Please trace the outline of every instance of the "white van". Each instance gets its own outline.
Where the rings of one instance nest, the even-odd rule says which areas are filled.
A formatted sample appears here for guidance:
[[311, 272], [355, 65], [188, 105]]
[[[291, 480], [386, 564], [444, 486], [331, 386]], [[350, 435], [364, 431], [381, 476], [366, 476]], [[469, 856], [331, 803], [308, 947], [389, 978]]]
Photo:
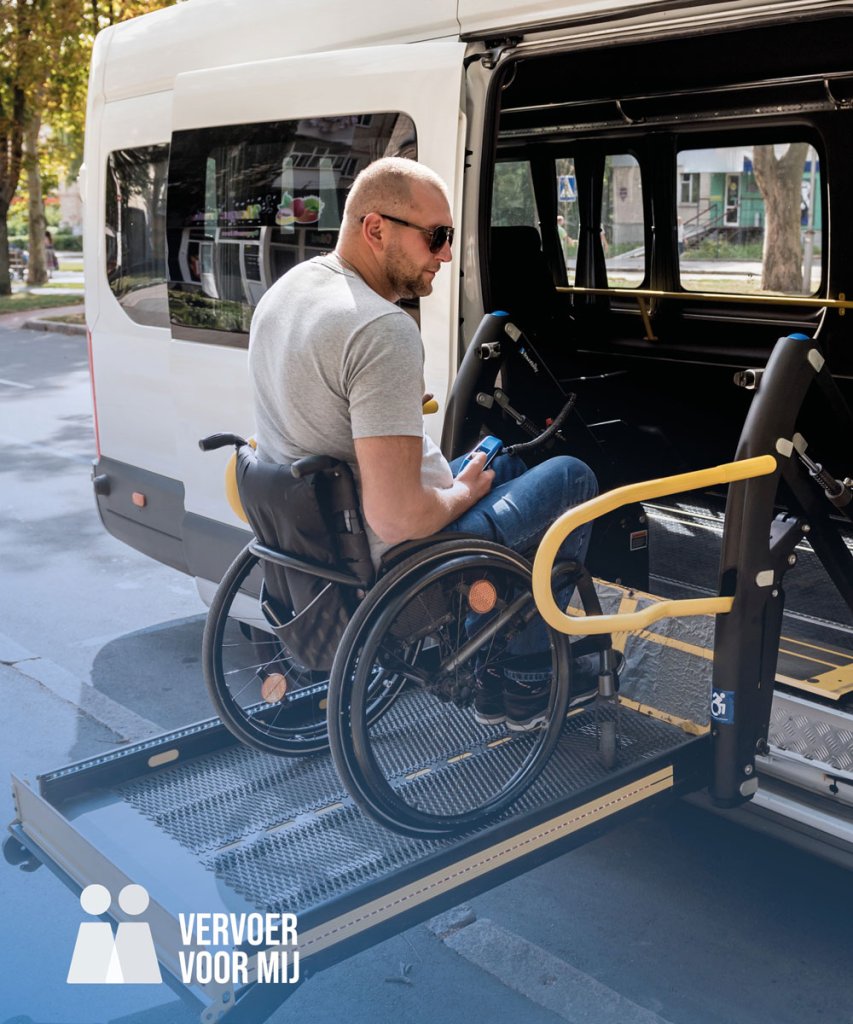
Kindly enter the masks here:
[[[426, 352], [426, 384], [450, 414], [432, 417], [431, 429], [451, 456], [465, 450], [482, 430], [523, 440], [524, 420], [542, 427], [566, 392], [578, 395], [574, 418], [561, 443], [593, 465], [605, 487], [731, 460], [752, 397], [748, 386], [782, 334], [817, 338], [842, 392], [849, 395], [853, 361], [844, 297], [850, 293], [853, 150], [853, 10], [836, 0], [791, 0], [786, 4], [732, 0], [544, 0], [436, 0], [426, 3], [189, 0], [103, 32], [96, 41], [90, 83], [85, 166], [86, 305], [98, 439], [95, 491], [104, 526], [124, 542], [195, 577], [206, 597], [246, 537], [226, 501], [221, 476], [227, 454], [201, 456], [197, 439], [220, 430], [252, 433], [245, 355], [252, 312], [264, 291], [294, 264], [334, 247], [347, 188], [362, 166], [383, 155], [416, 156], [447, 181], [458, 232], [453, 264], [437, 278], [433, 296], [407, 307], [420, 324]], [[839, 523], [840, 546], [825, 556], [828, 574], [807, 545], [791, 578], [773, 733], [755, 809], [765, 818], [846, 858], [853, 849], [853, 663], [850, 626], [853, 589], [849, 534]], [[593, 570], [656, 593], [716, 592], [722, 498], [713, 493], [638, 508], [599, 533]], [[528, 338], [536, 359], [481, 372], [483, 360], [456, 374], [485, 312], [506, 309]], [[848, 437], [820, 407], [811, 410], [810, 452], [840, 478], [853, 476]]]

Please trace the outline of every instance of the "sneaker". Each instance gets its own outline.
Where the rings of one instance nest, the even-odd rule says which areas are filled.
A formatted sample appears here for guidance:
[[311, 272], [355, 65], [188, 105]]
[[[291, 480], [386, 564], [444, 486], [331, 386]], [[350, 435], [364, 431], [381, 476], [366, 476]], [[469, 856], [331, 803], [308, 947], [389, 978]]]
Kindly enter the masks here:
[[505, 675], [500, 669], [493, 666], [487, 666], [477, 671], [474, 689], [474, 720], [481, 725], [498, 725], [506, 721], [507, 717], [504, 706], [504, 688], [507, 681]]
[[[550, 672], [546, 676], [543, 668], [530, 665], [530, 670], [526, 671], [517, 666], [507, 670], [503, 693], [503, 698], [508, 730], [516, 732], [523, 732], [535, 730], [545, 725], [548, 720], [548, 709], [551, 692], [551, 683]], [[523, 659], [528, 663], [534, 659]], [[547, 660], [550, 664], [550, 655]]]
[[528, 732], [534, 729], [541, 729], [548, 721], [548, 703], [551, 697], [551, 653], [547, 654], [518, 657], [516, 665], [506, 670], [506, 681], [504, 685], [504, 705], [507, 715], [507, 728], [512, 732]]

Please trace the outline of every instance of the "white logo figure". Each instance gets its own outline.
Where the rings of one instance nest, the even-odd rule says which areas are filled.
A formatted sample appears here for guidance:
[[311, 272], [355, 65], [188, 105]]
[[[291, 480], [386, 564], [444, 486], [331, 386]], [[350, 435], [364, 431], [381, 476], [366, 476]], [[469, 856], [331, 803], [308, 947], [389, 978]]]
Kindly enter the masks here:
[[[84, 922], [80, 924], [67, 978], [68, 984], [157, 984], [162, 981], [149, 925], [138, 920], [119, 923], [115, 939], [108, 922]], [[111, 903], [111, 896], [106, 887], [92, 883], [81, 892], [80, 901], [82, 909], [93, 916], [99, 916], [107, 911]], [[149, 904], [149, 895], [142, 885], [130, 884], [122, 889], [118, 898], [119, 906], [128, 915], [134, 917], [144, 912]]]

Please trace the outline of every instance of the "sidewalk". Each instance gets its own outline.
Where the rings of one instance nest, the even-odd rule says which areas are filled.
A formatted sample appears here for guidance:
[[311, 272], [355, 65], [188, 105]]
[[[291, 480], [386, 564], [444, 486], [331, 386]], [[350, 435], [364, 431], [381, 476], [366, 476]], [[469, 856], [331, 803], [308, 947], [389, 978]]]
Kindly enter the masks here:
[[59, 317], [83, 312], [84, 307], [81, 302], [73, 305], [40, 309], [33, 309], [25, 311], [9, 313], [0, 315], [0, 329], [12, 330], [25, 329], [31, 329], [70, 334], [86, 334], [86, 324], [78, 324], [66, 323], [49, 319], [55, 317]]

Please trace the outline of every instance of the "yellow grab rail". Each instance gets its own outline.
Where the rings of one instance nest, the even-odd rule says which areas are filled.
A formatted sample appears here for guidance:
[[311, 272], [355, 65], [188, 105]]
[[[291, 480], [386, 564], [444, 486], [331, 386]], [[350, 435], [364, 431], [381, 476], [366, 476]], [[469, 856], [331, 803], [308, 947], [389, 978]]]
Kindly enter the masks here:
[[580, 636], [641, 629], [662, 618], [725, 613], [732, 609], [733, 597], [724, 597], [661, 601], [636, 612], [595, 616], [570, 616], [561, 610], [554, 599], [551, 578], [558, 551], [564, 540], [577, 528], [615, 509], [630, 503], [649, 500], [672, 494], [772, 474], [776, 468], [776, 459], [769, 454], [714, 467], [619, 487], [568, 510], [549, 527], [540, 543], [533, 565], [532, 590], [539, 612], [550, 626], [566, 634]]

